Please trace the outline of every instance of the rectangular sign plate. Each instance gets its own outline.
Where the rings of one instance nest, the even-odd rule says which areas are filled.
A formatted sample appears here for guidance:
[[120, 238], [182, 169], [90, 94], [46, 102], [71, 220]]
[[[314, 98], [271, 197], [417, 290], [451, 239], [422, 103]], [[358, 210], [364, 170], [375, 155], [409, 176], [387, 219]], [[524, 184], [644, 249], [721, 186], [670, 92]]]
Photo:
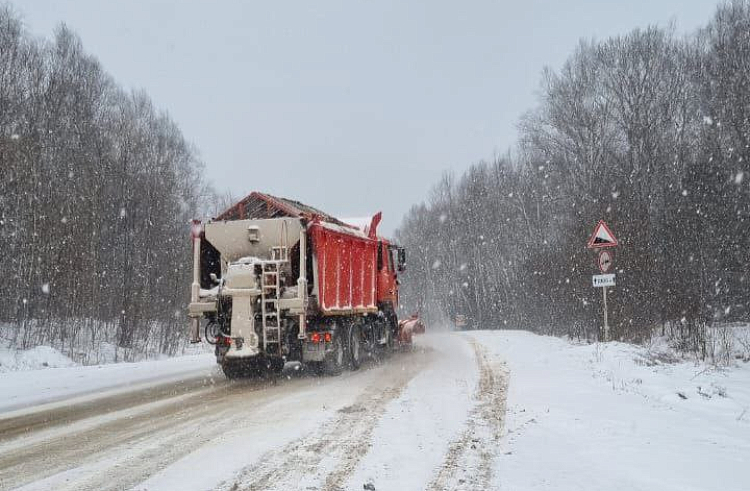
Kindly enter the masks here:
[[604, 287], [615, 286], [615, 274], [602, 274], [600, 275], [593, 275], [592, 279], [594, 287]]

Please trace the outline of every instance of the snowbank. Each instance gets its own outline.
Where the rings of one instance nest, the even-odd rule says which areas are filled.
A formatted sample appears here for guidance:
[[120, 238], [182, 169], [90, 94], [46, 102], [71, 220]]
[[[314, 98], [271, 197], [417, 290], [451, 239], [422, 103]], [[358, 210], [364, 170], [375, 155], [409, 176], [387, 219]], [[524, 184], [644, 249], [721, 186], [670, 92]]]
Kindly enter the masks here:
[[663, 363], [646, 349], [621, 343], [574, 345], [564, 340], [517, 331], [471, 332], [471, 335], [497, 356], [507, 361], [510, 370], [505, 439], [494, 472], [497, 489], [540, 489], [569, 490], [591, 489], [624, 490], [747, 490], [750, 473], [746, 464], [750, 456], [750, 365], [742, 363], [728, 370], [690, 363]]
[[[18, 356], [48, 363], [48, 367], [59, 366], [43, 370], [7, 371], [0, 373], [0, 394], [4, 394], [0, 401], [0, 413], [77, 397], [89, 396], [94, 397], [102, 396], [106, 391], [123, 390], [135, 384], [154, 384], [192, 376], [223, 377], [217, 370], [214, 357], [210, 354], [192, 355], [163, 360], [93, 366], [77, 366], [62, 355], [49, 355], [49, 350], [36, 348], [29, 351], [35, 354]], [[38, 356], [39, 352], [46, 353], [50, 356]], [[61, 363], [55, 365], [49, 365], [56, 361]], [[0, 351], [0, 357], [4, 353], [9, 351]], [[67, 360], [67, 364], [62, 363], [63, 358]]]
[[[177, 355], [188, 355], [212, 352], [212, 348], [206, 344], [189, 344], [186, 337], [174, 332], [171, 325], [151, 321], [144, 330], [149, 332], [149, 336], [141, 336], [135, 339], [132, 347], [126, 348], [116, 346], [114, 342], [117, 338], [117, 324], [103, 322], [82, 318], [73, 318], [57, 321], [52, 325], [59, 335], [51, 336], [51, 326], [32, 320], [20, 327], [15, 324], [0, 323], [0, 372], [12, 370], [25, 370], [70, 365], [64, 364], [61, 358], [53, 355], [50, 349], [59, 353], [76, 364], [90, 365], [163, 359]], [[23, 363], [24, 354], [12, 352], [21, 350], [18, 346], [23, 339], [24, 346], [40, 346], [46, 351], [31, 355], [35, 361]], [[45, 359], [40, 356], [50, 357]]]
[[48, 346], [38, 346], [28, 350], [17, 350], [0, 347], [0, 373], [3, 372], [23, 370], [34, 370], [53, 367], [71, 367], [76, 365], [76, 363], [56, 349]]

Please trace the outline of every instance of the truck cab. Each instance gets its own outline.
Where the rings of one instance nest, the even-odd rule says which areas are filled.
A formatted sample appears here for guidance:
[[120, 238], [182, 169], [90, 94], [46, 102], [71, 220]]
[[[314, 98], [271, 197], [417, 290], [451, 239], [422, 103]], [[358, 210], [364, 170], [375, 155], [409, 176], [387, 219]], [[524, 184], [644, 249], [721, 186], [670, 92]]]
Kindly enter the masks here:
[[386, 239], [379, 239], [378, 246], [378, 253], [377, 266], [378, 270], [377, 291], [378, 304], [387, 305], [395, 312], [399, 304], [398, 288], [399, 284], [398, 279], [398, 273], [404, 270], [405, 256], [405, 252], [404, 248], [390, 244]]

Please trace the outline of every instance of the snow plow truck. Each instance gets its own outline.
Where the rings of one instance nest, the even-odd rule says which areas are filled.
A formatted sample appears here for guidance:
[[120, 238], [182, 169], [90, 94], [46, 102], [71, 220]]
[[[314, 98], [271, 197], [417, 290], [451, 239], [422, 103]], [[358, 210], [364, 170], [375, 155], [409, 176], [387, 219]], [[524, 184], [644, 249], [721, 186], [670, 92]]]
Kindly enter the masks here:
[[193, 221], [192, 230], [194, 272], [188, 313], [191, 323], [191, 342], [201, 342], [201, 333], [215, 348], [216, 359], [227, 377], [234, 378], [269, 371], [281, 371], [286, 361], [294, 361], [329, 374], [337, 374], [347, 367], [358, 369], [365, 355], [389, 352], [396, 343], [412, 340], [401, 332], [397, 316], [398, 298], [398, 273], [404, 270], [405, 250], [376, 235], [381, 213], [374, 215], [367, 226], [355, 227], [303, 203], [258, 192], [254, 192], [208, 222]]

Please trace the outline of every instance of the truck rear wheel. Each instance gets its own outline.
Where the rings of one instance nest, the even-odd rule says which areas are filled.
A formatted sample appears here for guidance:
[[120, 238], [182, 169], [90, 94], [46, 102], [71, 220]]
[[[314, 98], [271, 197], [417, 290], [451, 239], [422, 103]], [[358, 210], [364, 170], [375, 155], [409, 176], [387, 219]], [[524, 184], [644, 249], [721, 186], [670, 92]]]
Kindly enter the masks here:
[[391, 355], [394, 347], [394, 336], [390, 326], [386, 324], [385, 328], [385, 342], [379, 347], [378, 354], [380, 359], [385, 359]]
[[227, 379], [233, 379], [249, 377], [257, 373], [257, 367], [254, 367], [249, 363], [242, 361], [231, 361], [233, 362], [224, 361], [221, 365], [222, 370]]
[[345, 355], [344, 344], [342, 340], [342, 336], [337, 332], [333, 338], [333, 350], [327, 355], [325, 360], [323, 363], [323, 369], [326, 374], [331, 375], [338, 375], [343, 371]]
[[349, 359], [352, 370], [357, 370], [361, 365], [362, 357], [361, 334], [359, 326], [355, 325], [349, 331]]
[[245, 378], [254, 377], [263, 377], [268, 375], [281, 373], [284, 367], [284, 359], [279, 357], [252, 357], [254, 358], [225, 360], [220, 364], [225, 376], [229, 379]]
[[222, 363], [221, 366], [222, 370], [224, 374], [227, 379], [234, 379], [239, 377], [238, 372], [234, 366], [226, 363]]
[[272, 357], [268, 357], [265, 362], [265, 367], [270, 373], [277, 374], [281, 373], [284, 369], [285, 361], [282, 357], [274, 356]]

